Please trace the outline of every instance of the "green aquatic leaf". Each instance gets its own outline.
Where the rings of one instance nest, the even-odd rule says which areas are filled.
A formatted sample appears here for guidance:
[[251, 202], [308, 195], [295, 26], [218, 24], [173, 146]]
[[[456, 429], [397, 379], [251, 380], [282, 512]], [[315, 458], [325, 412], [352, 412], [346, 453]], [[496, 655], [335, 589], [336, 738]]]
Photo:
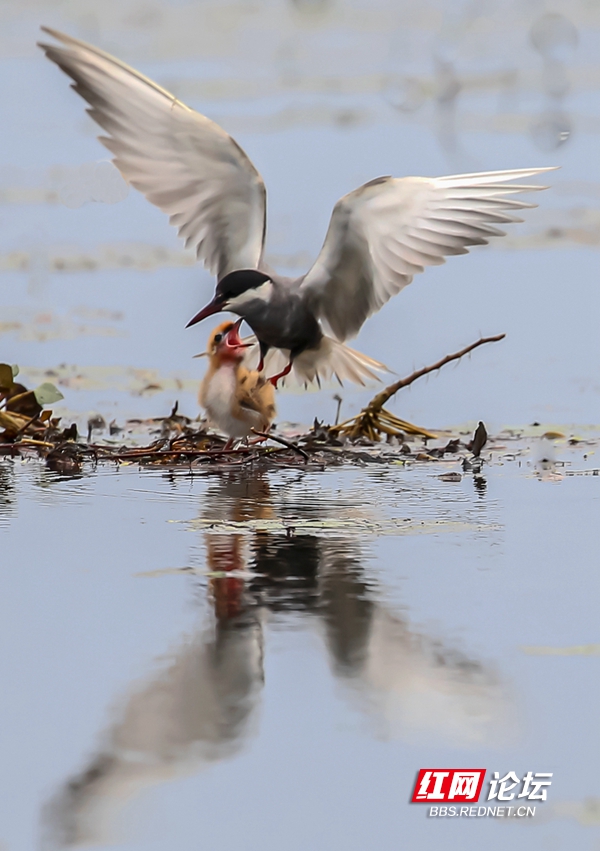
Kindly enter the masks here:
[[55, 403], [65, 398], [62, 393], [53, 384], [46, 382], [40, 385], [33, 391], [38, 402], [42, 406]]

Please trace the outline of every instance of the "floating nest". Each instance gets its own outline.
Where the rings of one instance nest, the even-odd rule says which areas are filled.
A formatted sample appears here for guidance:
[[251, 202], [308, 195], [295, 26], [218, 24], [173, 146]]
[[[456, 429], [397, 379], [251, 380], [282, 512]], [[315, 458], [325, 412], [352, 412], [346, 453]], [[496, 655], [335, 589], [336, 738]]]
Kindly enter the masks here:
[[[197, 423], [178, 413], [177, 402], [168, 416], [144, 421], [129, 421], [127, 425], [144, 427], [160, 435], [146, 446], [128, 445], [119, 441], [98, 443], [93, 442], [94, 431], [106, 428], [105, 421], [98, 417], [88, 420], [87, 442], [82, 440], [74, 423], [65, 428], [46, 406], [61, 399], [62, 395], [53, 384], [44, 384], [32, 391], [16, 382], [17, 368], [0, 363], [0, 452], [0, 456], [25, 457], [36, 456], [44, 460], [49, 468], [65, 475], [79, 475], [85, 462], [136, 463], [147, 466], [231, 468], [250, 465], [271, 466], [325, 466], [347, 462], [364, 463], [384, 459], [361, 451], [351, 444], [377, 444], [382, 438], [420, 436], [426, 440], [438, 437], [434, 432], [402, 420], [383, 407], [393, 395], [419, 378], [463, 356], [479, 346], [502, 339], [504, 335], [485, 338], [391, 385], [376, 395], [359, 414], [339, 424], [328, 426], [316, 421], [310, 431], [291, 440], [275, 433], [256, 433], [253, 439], [235, 449], [226, 449], [226, 439], [209, 431], [207, 425]], [[414, 455], [416, 460], [432, 460], [459, 451], [460, 443], [456, 438], [444, 446]], [[468, 448], [477, 456], [487, 438], [484, 425], [480, 423], [480, 428]], [[114, 438], [123, 430], [112, 422], [108, 428]], [[412, 450], [405, 443], [400, 452], [411, 456]]]

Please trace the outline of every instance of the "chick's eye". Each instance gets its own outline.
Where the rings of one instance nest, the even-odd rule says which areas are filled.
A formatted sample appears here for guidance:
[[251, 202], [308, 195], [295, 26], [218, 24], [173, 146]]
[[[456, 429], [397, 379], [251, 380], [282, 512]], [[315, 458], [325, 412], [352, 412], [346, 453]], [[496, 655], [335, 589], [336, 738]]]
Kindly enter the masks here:
[[222, 340], [223, 336], [222, 334], [216, 334], [214, 338], [215, 343], [219, 343]]

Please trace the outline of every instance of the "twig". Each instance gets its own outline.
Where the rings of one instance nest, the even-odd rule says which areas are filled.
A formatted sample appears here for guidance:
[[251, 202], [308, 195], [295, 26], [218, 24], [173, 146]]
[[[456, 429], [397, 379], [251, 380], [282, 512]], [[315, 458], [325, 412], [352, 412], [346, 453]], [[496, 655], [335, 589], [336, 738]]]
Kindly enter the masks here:
[[[20, 442], [9, 444], [16, 448], [39, 447], [49, 447], [52, 449], [54, 449], [56, 445], [49, 442], [26, 437], [23, 437]], [[8, 444], [0, 444], [3, 446]]]
[[5, 443], [0, 443], [0, 456], [9, 455], [14, 456], [18, 455], [18, 450], [21, 444]]
[[379, 440], [379, 432], [391, 435], [397, 435], [403, 432], [418, 434], [430, 438], [436, 437], [433, 433], [399, 419], [383, 408], [384, 404], [400, 389], [410, 385], [419, 378], [439, 369], [448, 363], [459, 359], [481, 345], [502, 340], [507, 335], [501, 334], [491, 337], [483, 338], [455, 353], [446, 356], [434, 364], [416, 371], [406, 378], [401, 379], [387, 387], [375, 396], [359, 414], [341, 423], [328, 428], [331, 435], [345, 434], [352, 438], [365, 437], [371, 440]]
[[382, 408], [385, 403], [399, 390], [413, 383], [413, 382], [427, 374], [440, 369], [448, 363], [461, 358], [476, 348], [484, 344], [500, 341], [506, 337], [505, 333], [490, 337], [485, 337], [455, 353], [446, 356], [434, 364], [416, 371], [407, 377], [396, 382], [390, 385], [374, 397], [369, 406], [370, 410], [374, 412]]
[[39, 414], [37, 414], [32, 417], [23, 425], [17, 430], [13, 436], [13, 440], [23, 433], [25, 430], [39, 418]]
[[220, 449], [214, 450], [172, 449], [174, 450], [140, 449], [126, 451], [109, 455], [110, 458], [117, 460], [154, 459], [165, 459], [180, 456], [193, 459], [205, 457], [207, 458], [216, 457], [223, 455], [235, 455], [246, 454], [251, 451], [249, 448], [241, 447], [237, 449], [228, 450]]
[[336, 393], [333, 398], [335, 402], [336, 400], [337, 404], [336, 416], [334, 425], [338, 425], [339, 421], [339, 418], [341, 407], [343, 400], [340, 395]]
[[259, 436], [273, 441], [279, 443], [287, 448], [292, 450], [300, 454], [308, 461], [310, 458], [307, 452], [299, 447], [280, 437], [257, 431], [252, 429], [253, 433]]

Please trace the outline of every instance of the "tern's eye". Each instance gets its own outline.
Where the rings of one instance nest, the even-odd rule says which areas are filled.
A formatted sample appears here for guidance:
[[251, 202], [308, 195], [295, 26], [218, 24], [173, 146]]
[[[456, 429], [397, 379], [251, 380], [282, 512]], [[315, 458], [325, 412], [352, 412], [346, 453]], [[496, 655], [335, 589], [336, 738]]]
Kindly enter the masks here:
[[214, 340], [215, 343], [220, 343], [223, 338], [223, 334], [222, 334], [218, 333], [220, 334], [215, 335]]

